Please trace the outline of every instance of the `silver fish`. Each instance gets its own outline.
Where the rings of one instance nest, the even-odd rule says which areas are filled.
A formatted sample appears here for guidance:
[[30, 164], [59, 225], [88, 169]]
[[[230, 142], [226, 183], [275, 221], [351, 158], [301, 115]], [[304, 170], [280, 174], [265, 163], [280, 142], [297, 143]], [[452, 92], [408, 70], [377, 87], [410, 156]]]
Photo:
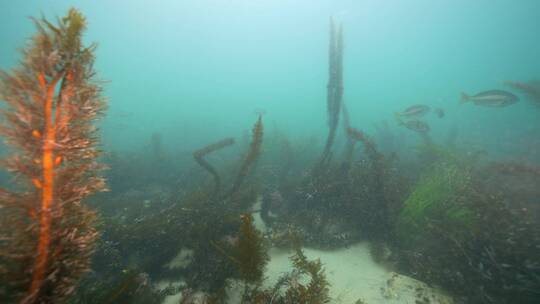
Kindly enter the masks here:
[[429, 106], [418, 104], [420, 105], [415, 105], [411, 106], [404, 110], [405, 111], [395, 113], [397, 117], [405, 116], [408, 117], [420, 117], [426, 114], [427, 113], [431, 110]]
[[500, 90], [489, 90], [477, 94], [473, 96], [470, 96], [464, 93], [461, 94], [461, 103], [466, 103], [464, 102], [470, 101], [474, 102], [476, 105], [490, 107], [504, 107], [515, 103], [520, 100], [517, 96], [509, 92], [504, 91]]
[[430, 128], [428, 124], [424, 122], [419, 120], [413, 119], [414, 120], [403, 121], [399, 121], [398, 123], [411, 130], [422, 133], [429, 132]]

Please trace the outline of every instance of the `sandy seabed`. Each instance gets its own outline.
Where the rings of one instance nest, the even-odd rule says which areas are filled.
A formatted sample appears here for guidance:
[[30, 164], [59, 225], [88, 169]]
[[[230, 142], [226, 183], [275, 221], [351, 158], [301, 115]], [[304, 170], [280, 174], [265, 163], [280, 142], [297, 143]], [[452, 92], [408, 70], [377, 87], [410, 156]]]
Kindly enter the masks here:
[[[330, 294], [333, 304], [378, 304], [383, 303], [418, 304], [451, 304], [455, 302], [442, 291], [428, 286], [424, 283], [404, 275], [399, 274], [375, 262], [370, 254], [369, 243], [361, 242], [342, 249], [325, 251], [308, 248], [302, 248], [309, 260], [318, 259], [322, 262], [328, 280], [330, 284]], [[264, 286], [269, 287], [273, 286], [282, 275], [292, 270], [293, 267], [289, 258], [294, 253], [289, 250], [271, 248], [269, 252], [270, 260], [266, 268]], [[231, 284], [229, 303], [234, 304], [240, 303], [241, 292], [244, 288], [239, 281]], [[258, 213], [253, 212], [255, 223], [258, 230], [263, 232], [266, 228]], [[163, 304], [178, 304], [181, 298], [181, 293], [167, 297]], [[162, 282], [159, 286], [164, 287], [170, 284], [183, 284], [179, 282]]]
[[[323, 264], [327, 278], [330, 283], [330, 295], [334, 304], [348, 304], [363, 303], [367, 304], [386, 303], [405, 303], [414, 304], [418, 303], [447, 304], [454, 302], [441, 291], [429, 287], [424, 283], [406, 276], [395, 273], [374, 262], [369, 253], [369, 243], [363, 242], [346, 248], [330, 251], [324, 251], [304, 248], [304, 252], [309, 259], [320, 259]], [[269, 253], [271, 258], [266, 270], [266, 279], [263, 285], [270, 287], [285, 273], [293, 269], [289, 258], [293, 253], [289, 251], [272, 248]], [[234, 304], [239, 303], [239, 299], [242, 288], [240, 284], [232, 284], [229, 303]], [[178, 304], [181, 298], [181, 294], [168, 296], [164, 304]], [[356, 302], [360, 299], [364, 302]]]

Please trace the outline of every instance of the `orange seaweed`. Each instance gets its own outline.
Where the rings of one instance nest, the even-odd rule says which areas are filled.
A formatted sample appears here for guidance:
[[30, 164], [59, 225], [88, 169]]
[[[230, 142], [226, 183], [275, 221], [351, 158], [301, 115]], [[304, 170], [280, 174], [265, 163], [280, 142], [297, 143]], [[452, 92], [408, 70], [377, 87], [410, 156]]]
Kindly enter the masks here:
[[39, 225], [40, 229], [37, 250], [38, 254], [34, 264], [31, 285], [29, 293], [34, 294], [39, 290], [43, 282], [45, 271], [48, 263], [50, 242], [51, 214], [51, 206], [54, 201], [54, 187], [55, 165], [54, 145], [56, 141], [56, 129], [52, 119], [53, 114], [54, 94], [56, 87], [59, 78], [53, 79], [50, 84], [44, 85], [44, 78], [43, 74], [39, 74], [38, 79], [41, 85], [46, 87], [46, 97], [44, 101], [45, 109], [45, 137], [42, 143], [42, 161], [43, 181], [41, 184], [41, 204], [39, 220]]
[[105, 190], [105, 181], [97, 174], [102, 167], [95, 161], [100, 153], [96, 146], [98, 139], [93, 121], [102, 114], [105, 105], [100, 88], [93, 79], [93, 46], [83, 48], [81, 36], [85, 26], [85, 19], [77, 10], [71, 9], [66, 17], [58, 20], [58, 25], [53, 25], [44, 19], [34, 20], [38, 31], [29, 46], [22, 51], [24, 57], [20, 67], [8, 72], [0, 71], [0, 100], [4, 100], [7, 106], [0, 111], [3, 117], [0, 126], [0, 133], [13, 148], [14, 154], [2, 163], [10, 171], [15, 173], [16, 180], [21, 184], [20, 193], [0, 188], [0, 208], [4, 209], [0, 216], [0, 250], [0, 283], [8, 287], [0, 288], [0, 303], [54, 303], [65, 302], [72, 293], [81, 275], [88, 270], [97, 234], [94, 225], [95, 214], [82, 203], [83, 199], [94, 192]]

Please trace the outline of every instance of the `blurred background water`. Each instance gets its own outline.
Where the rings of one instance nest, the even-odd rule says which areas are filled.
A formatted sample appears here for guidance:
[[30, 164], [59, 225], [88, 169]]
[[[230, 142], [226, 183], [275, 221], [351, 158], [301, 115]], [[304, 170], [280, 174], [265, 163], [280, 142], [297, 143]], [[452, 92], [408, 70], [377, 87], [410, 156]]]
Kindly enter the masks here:
[[[105, 150], [134, 150], [148, 143], [153, 132], [162, 134], [164, 145], [178, 153], [187, 152], [216, 139], [245, 132], [256, 118], [254, 112], [264, 110], [268, 126], [276, 126], [293, 136], [326, 135], [326, 102], [328, 21], [331, 16], [343, 23], [345, 33], [344, 98], [355, 126], [372, 132], [373, 124], [386, 120], [391, 125], [395, 124], [393, 113], [415, 103], [445, 108], [446, 119], [429, 118], [433, 138], [445, 138], [449, 130], [457, 132], [462, 143], [476, 143], [496, 157], [529, 157], [526, 144], [539, 133], [538, 113], [530, 103], [522, 102], [509, 108], [486, 109], [469, 104], [459, 105], [460, 92], [474, 93], [493, 88], [505, 88], [502, 82], [506, 80], [526, 81], [537, 77], [540, 69], [540, 39], [536, 32], [540, 27], [540, 1], [480, 0], [349, 1], [276, 0], [118, 1], [5, 1], [0, 1], [0, 67], [7, 69], [16, 65], [19, 57], [17, 51], [34, 32], [29, 16], [61, 16], [72, 6], [79, 8], [88, 18], [86, 42], [98, 42], [96, 66], [101, 79], [106, 80], [105, 93], [110, 101], [108, 114], [102, 125]], [[403, 128], [399, 131], [402, 138], [416, 138]], [[513, 146], [502, 146], [503, 141], [513, 141]]]

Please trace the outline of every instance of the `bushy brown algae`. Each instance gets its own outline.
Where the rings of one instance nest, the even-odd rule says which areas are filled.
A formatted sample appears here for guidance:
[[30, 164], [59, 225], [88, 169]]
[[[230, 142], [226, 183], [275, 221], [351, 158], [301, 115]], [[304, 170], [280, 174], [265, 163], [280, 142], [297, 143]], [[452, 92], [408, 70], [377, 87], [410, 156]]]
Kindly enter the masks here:
[[320, 260], [308, 260], [301, 248], [298, 240], [293, 239], [294, 254], [290, 258], [293, 265], [293, 270], [281, 276], [271, 288], [265, 289], [255, 288], [244, 293], [242, 304], [254, 303], [259, 304], [273, 303], [278, 304], [290, 304], [294, 303], [317, 304], [329, 303], [331, 299], [329, 295], [329, 289], [330, 285], [326, 278], [323, 266]]
[[241, 222], [238, 238], [238, 261], [240, 262], [238, 266], [241, 280], [247, 283], [252, 283], [250, 284], [261, 282], [263, 278], [265, 267], [269, 259], [262, 235], [255, 229], [251, 215], [247, 214], [243, 214], [241, 217]]
[[256, 161], [260, 156], [263, 139], [263, 129], [262, 116], [260, 115], [252, 130], [252, 139], [248, 151], [241, 164], [238, 172], [230, 190], [225, 194], [225, 198], [229, 198], [233, 196], [238, 190], [240, 186], [244, 180], [250, 172]]
[[[212, 189], [193, 190], [188, 194], [183, 196], [175, 204], [167, 206], [157, 202], [128, 207], [129, 212], [113, 213], [103, 220], [104, 234], [98, 250], [99, 263], [95, 264], [98, 270], [108, 276], [111, 280], [108, 285], [113, 290], [108, 294], [115, 294], [114, 289], [124, 285], [123, 273], [126, 269], [137, 276], [147, 276], [151, 281], [183, 277], [189, 289], [206, 292], [208, 300], [214, 299], [215, 303], [222, 303], [226, 298], [226, 288], [230, 279], [243, 277], [250, 282], [256, 282], [262, 274], [262, 268], [258, 269], [264, 262], [266, 252], [256, 231], [249, 228], [253, 224], [245, 217], [241, 217], [256, 199], [253, 183], [246, 178], [254, 162], [258, 157], [262, 140], [262, 122], [260, 118], [255, 125], [253, 135], [253, 143], [237, 174], [243, 177], [235, 179], [234, 194], [224, 198], [217, 197]], [[192, 251], [188, 264], [178, 268], [170, 268], [164, 267], [182, 250]], [[135, 295], [129, 290], [139, 290], [134, 286], [126, 286], [116, 297], [131, 297]], [[107, 292], [96, 290], [94, 296], [106, 296]], [[85, 286], [89, 289], [97, 283], [90, 280]], [[261, 253], [261, 260], [257, 260], [257, 256], [250, 255]], [[243, 261], [244, 268], [239, 268], [239, 261]], [[132, 285], [136, 285], [136, 281], [125, 281]]]

